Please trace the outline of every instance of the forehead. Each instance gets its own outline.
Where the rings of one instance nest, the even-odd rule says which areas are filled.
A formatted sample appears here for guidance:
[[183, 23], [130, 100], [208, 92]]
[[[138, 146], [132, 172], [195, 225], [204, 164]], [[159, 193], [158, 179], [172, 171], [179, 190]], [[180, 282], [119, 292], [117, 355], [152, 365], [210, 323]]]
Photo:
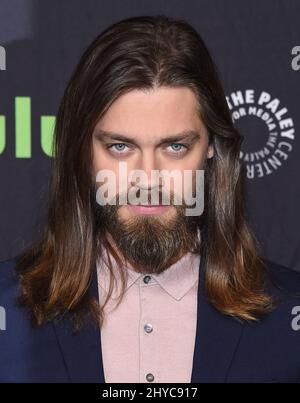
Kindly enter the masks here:
[[186, 130], [199, 130], [203, 131], [204, 127], [199, 115], [197, 98], [191, 89], [187, 87], [161, 87], [149, 90], [133, 90], [120, 96], [116, 99], [97, 124], [95, 129], [101, 129], [138, 137], [144, 136], [161, 137], [171, 133], [177, 133]]

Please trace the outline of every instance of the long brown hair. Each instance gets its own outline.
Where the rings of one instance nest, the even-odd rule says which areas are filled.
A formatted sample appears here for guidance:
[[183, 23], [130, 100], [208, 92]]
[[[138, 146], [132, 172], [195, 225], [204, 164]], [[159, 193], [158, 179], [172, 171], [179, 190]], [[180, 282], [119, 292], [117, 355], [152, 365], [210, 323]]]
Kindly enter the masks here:
[[205, 234], [199, 251], [205, 260], [205, 281], [207, 298], [216, 309], [225, 314], [248, 320], [252, 320], [270, 311], [273, 302], [264, 289], [265, 267], [259, 253], [258, 245], [246, 222], [243, 206], [242, 182], [239, 155], [242, 137], [233, 124], [216, 67], [202, 39], [193, 27], [185, 21], [159, 15], [133, 17], [118, 22], [105, 29], [90, 45], [82, 56], [66, 88], [57, 116], [54, 140], [54, 154], [49, 196], [48, 214], [44, 233], [39, 242], [32, 245], [19, 257], [16, 270], [20, 277], [21, 291], [21, 303], [29, 308], [36, 324], [40, 325], [67, 312], [73, 313], [78, 325], [88, 312], [94, 319], [102, 317], [102, 309], [88, 292], [99, 249], [91, 203], [92, 173], [92, 132], [97, 122], [115, 100], [125, 92], [135, 89], [149, 89], [159, 86], [187, 86], [192, 89], [199, 102], [199, 114], [209, 133], [210, 141], [214, 148], [214, 156], [207, 161], [205, 183], [206, 188], [204, 213], [199, 219], [199, 225]]

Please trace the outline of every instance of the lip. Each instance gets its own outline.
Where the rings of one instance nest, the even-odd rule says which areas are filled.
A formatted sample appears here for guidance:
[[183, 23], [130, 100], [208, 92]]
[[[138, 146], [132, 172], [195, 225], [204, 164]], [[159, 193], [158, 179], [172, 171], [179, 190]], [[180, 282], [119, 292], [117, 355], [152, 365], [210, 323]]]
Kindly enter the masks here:
[[130, 209], [136, 213], [141, 214], [160, 214], [164, 212], [167, 209], [168, 205], [134, 205], [128, 204], [128, 206]]

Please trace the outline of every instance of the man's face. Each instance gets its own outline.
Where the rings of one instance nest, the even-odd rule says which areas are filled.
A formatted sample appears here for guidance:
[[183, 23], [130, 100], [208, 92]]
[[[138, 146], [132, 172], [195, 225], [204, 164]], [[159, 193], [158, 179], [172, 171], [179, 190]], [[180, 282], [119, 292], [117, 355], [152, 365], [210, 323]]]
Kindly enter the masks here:
[[[151, 171], [156, 170], [179, 170], [183, 174], [183, 170], [190, 170], [203, 169], [206, 158], [211, 158], [213, 154], [213, 147], [208, 145], [208, 133], [199, 116], [196, 97], [188, 87], [160, 87], [151, 91], [133, 90], [119, 97], [110, 107], [95, 127], [93, 134], [93, 164], [94, 176], [101, 170], [110, 170], [115, 174], [117, 189], [119, 185], [119, 161], [126, 162], [127, 172], [134, 170], [144, 170], [148, 180], [128, 182], [128, 190], [132, 187], [151, 190], [158, 185], [151, 178]], [[153, 258], [159, 254], [152, 244], [143, 239], [143, 231], [150, 231], [158, 236], [161, 242], [165, 234], [169, 248], [165, 256], [161, 256], [165, 263], [170, 263], [171, 255], [175, 255], [174, 247], [178, 248], [168, 235], [177, 233], [178, 238], [181, 229], [181, 238], [186, 236], [191, 229], [188, 224], [188, 218], [184, 217], [182, 208], [171, 203], [170, 205], [153, 207], [122, 205], [116, 207], [108, 206], [101, 207], [105, 212], [110, 214], [110, 221], [113, 225], [111, 231], [113, 238], [118, 238], [118, 232], [123, 231], [119, 235], [124, 239], [126, 232], [130, 228], [130, 243], [125, 245], [114, 239], [119, 247], [127, 249], [121, 252], [128, 255], [128, 247], [138, 247], [138, 243], [133, 242], [132, 236], [141, 241], [144, 247], [152, 248]], [[161, 271], [165, 264], [156, 260], [156, 267], [161, 266], [156, 270]], [[170, 187], [171, 195], [174, 190], [174, 183]], [[139, 260], [133, 251], [133, 256], [127, 256]], [[147, 272], [153, 269], [148, 264]], [[148, 261], [136, 263], [146, 264]], [[149, 233], [144, 235], [149, 238]]]

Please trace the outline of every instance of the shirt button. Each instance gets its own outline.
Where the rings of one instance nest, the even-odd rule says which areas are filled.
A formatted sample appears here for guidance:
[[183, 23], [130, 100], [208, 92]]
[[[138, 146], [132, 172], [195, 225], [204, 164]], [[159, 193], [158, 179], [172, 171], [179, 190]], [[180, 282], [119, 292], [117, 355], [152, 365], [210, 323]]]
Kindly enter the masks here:
[[154, 378], [154, 375], [152, 373], [148, 373], [146, 376], [146, 380], [149, 382], [153, 382]]
[[151, 276], [147, 275], [143, 278], [144, 283], [147, 284], [150, 282], [151, 278]]
[[146, 324], [144, 325], [144, 329], [147, 333], [151, 333], [153, 329], [153, 326], [150, 324]]

